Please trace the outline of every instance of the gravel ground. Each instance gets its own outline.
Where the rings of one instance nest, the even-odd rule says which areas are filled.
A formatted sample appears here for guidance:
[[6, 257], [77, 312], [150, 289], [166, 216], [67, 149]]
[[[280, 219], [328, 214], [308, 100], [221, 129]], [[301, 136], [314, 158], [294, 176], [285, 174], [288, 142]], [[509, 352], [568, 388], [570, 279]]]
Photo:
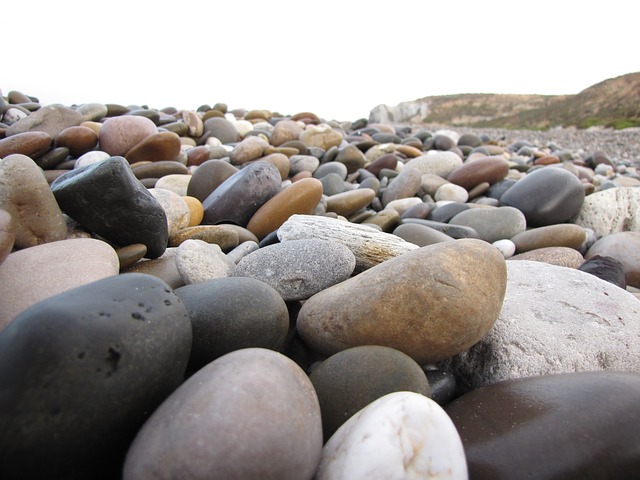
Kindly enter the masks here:
[[[516, 141], [526, 141], [539, 148], [554, 145], [563, 150], [569, 150], [579, 158], [585, 158], [596, 151], [603, 151], [613, 162], [640, 167], [640, 128], [631, 128], [619, 130], [595, 128], [584, 130], [572, 128], [560, 128], [543, 131], [469, 128], [463, 127], [449, 127], [437, 126], [436, 129], [444, 128], [452, 130], [461, 134], [465, 133], [486, 134], [492, 139], [504, 141], [508, 145]], [[434, 131], [434, 126], [429, 126], [428, 131]]]

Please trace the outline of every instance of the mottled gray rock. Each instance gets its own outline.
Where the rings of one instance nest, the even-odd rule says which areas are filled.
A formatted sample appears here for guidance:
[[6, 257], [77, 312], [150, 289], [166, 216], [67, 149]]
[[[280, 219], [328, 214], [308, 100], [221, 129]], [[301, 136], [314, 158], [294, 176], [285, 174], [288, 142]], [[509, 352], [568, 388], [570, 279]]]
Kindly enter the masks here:
[[588, 195], [585, 199], [580, 210], [571, 222], [584, 227], [592, 229], [599, 238], [613, 232], [631, 231], [640, 232], [640, 188], [630, 187], [619, 187], [605, 190]]
[[190, 239], [181, 243], [177, 249], [175, 259], [177, 268], [186, 285], [203, 282], [212, 279], [232, 276], [237, 265], [223, 253], [219, 245], [215, 244], [211, 244], [201, 240], [194, 239]]
[[502, 310], [492, 329], [472, 348], [444, 362], [444, 367], [454, 373], [462, 384], [474, 388], [505, 380], [529, 376], [580, 371], [615, 370], [640, 371], [640, 304], [632, 294], [590, 274], [573, 269], [531, 261], [508, 261], [507, 290]]

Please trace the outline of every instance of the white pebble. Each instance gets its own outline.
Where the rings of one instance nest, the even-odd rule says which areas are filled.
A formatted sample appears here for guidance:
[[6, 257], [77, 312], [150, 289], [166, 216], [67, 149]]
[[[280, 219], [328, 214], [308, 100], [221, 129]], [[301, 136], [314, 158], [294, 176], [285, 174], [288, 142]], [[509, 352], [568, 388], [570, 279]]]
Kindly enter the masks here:
[[101, 151], [91, 151], [84, 154], [78, 158], [74, 164], [74, 169], [80, 168], [89, 165], [101, 162], [111, 157], [107, 152]]
[[451, 183], [447, 183], [440, 186], [437, 190], [435, 194], [435, 200], [438, 201], [444, 200], [457, 202], [461, 203], [465, 203], [468, 199], [468, 193], [466, 189], [458, 185]]
[[516, 248], [515, 243], [508, 239], [504, 239], [498, 240], [491, 244], [498, 249], [505, 259], [512, 257], [515, 253]]

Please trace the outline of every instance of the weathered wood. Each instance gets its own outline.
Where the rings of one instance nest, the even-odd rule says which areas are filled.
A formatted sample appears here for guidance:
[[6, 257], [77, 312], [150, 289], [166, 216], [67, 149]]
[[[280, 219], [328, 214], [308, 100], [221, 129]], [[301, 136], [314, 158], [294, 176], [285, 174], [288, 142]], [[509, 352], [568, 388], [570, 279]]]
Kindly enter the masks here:
[[352, 223], [328, 217], [311, 215], [292, 215], [277, 231], [278, 238], [282, 241], [316, 238], [338, 242], [348, 247], [354, 254], [356, 258], [356, 269], [361, 271], [372, 267], [384, 261], [420, 247], [407, 241], [398, 236], [380, 231], [370, 226]]

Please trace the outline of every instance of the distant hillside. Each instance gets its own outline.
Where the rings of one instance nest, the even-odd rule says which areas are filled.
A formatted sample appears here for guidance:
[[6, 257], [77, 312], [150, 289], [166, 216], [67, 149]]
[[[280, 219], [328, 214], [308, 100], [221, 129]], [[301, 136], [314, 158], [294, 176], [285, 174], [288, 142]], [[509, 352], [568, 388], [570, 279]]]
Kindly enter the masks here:
[[371, 111], [369, 120], [373, 123], [420, 123], [456, 126], [507, 128], [516, 129], [546, 129], [557, 126], [585, 128], [596, 125], [618, 128], [640, 126], [640, 71], [606, 80], [590, 87], [575, 95], [525, 95], [503, 94], [463, 94], [427, 97], [393, 106], [379, 105]]

